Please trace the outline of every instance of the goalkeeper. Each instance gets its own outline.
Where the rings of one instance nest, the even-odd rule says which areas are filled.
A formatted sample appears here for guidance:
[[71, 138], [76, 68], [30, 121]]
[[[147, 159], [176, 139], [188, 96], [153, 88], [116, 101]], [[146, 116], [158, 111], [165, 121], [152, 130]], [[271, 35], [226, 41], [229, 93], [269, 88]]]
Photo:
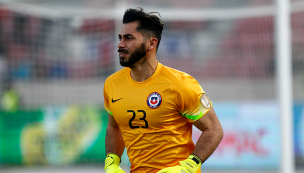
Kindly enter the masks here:
[[[108, 123], [105, 142], [107, 156], [105, 162], [105, 171], [108, 173], [124, 173], [125, 171], [120, 168], [121, 156], [125, 148], [131, 164], [131, 173], [201, 173], [200, 167], [215, 150], [223, 137], [223, 131], [220, 123], [214, 110], [211, 102], [198, 82], [188, 74], [174, 69], [164, 65], [157, 60], [156, 55], [159, 45], [164, 24], [154, 12], [148, 13], [144, 12], [142, 8], [130, 9], [125, 11], [122, 22], [123, 24], [120, 33], [118, 37], [120, 41], [118, 45], [119, 59], [120, 63], [124, 68], [108, 77], [104, 85], [104, 104], [108, 114]], [[192, 140], [192, 125], [203, 131], [195, 145]]]

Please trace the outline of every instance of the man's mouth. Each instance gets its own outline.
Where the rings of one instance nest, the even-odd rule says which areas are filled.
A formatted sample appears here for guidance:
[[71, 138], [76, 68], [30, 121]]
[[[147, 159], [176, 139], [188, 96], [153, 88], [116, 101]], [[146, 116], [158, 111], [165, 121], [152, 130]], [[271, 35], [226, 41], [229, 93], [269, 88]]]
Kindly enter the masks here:
[[118, 51], [120, 55], [128, 54], [128, 51], [123, 49], [119, 49]]

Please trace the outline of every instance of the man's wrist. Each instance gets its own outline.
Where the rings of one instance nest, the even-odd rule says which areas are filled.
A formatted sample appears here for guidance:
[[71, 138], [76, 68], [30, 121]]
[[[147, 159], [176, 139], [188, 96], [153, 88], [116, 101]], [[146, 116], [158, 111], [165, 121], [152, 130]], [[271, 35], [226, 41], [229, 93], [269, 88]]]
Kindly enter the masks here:
[[201, 159], [197, 156], [194, 154], [190, 154], [188, 158], [189, 159], [193, 160], [195, 163], [199, 165], [200, 164], [201, 166], [202, 162]]
[[121, 160], [120, 156], [118, 156], [118, 155], [113, 153], [109, 153], [108, 155], [107, 153], [106, 160], [106, 165], [108, 166], [113, 164], [118, 165], [120, 164]]

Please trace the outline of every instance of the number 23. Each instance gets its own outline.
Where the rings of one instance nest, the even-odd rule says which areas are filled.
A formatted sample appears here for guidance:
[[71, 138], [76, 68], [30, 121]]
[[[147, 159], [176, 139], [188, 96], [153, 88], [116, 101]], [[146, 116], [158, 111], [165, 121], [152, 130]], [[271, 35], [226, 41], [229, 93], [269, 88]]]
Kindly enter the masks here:
[[[140, 128], [140, 126], [134, 126], [132, 125], [132, 121], [135, 119], [136, 115], [135, 111], [133, 110], [127, 110], [127, 112], [132, 112], [133, 114], [132, 118], [130, 119], [129, 124], [130, 128], [133, 129]], [[137, 110], [138, 114], [139, 112], [143, 113], [143, 117], [138, 119], [141, 120], [145, 122], [145, 126], [141, 126], [141, 128], [148, 128], [148, 123], [146, 119], [145, 120], [146, 116], [146, 112], [143, 110]]]

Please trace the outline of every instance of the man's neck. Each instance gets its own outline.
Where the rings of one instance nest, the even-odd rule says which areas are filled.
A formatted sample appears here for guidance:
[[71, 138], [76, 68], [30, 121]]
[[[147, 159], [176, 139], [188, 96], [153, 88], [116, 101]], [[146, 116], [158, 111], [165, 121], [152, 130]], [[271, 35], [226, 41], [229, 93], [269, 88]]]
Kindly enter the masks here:
[[143, 58], [134, 64], [131, 68], [131, 76], [134, 81], [138, 82], [142, 82], [150, 78], [154, 73], [157, 67], [158, 63], [159, 62], [155, 59], [148, 61], [147, 59]]

